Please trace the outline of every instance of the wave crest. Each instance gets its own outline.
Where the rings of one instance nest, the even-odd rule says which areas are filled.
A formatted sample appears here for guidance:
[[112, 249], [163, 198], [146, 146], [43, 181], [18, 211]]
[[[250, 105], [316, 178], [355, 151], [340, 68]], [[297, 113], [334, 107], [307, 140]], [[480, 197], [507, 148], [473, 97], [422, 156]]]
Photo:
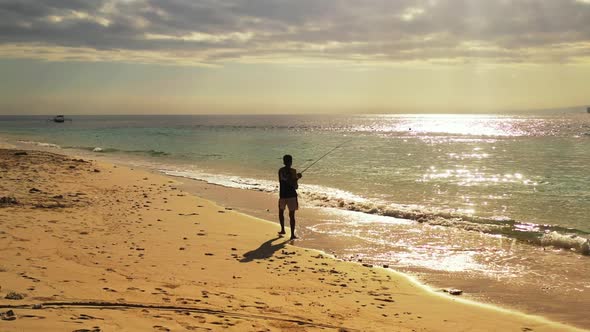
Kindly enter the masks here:
[[147, 155], [155, 157], [164, 156], [168, 156], [169, 153], [162, 151], [150, 149], [146, 150], [129, 150], [113, 148], [94, 147], [82, 146], [69, 146], [64, 148], [72, 149], [76, 149], [89, 151], [97, 153], [117, 153], [136, 154]]
[[60, 147], [59, 145], [50, 143], [33, 141], [19, 140], [18, 143], [22, 144], [33, 145], [37, 146], [44, 147], [54, 148], [61, 149], [61, 145]]

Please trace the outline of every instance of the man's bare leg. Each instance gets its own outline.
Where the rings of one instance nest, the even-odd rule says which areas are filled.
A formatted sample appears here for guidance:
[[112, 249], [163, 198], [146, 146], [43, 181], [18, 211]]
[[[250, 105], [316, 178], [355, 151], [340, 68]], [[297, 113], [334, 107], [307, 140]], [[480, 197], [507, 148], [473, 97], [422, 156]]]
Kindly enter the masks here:
[[295, 239], [297, 238], [295, 235], [295, 211], [293, 211], [289, 210], [289, 214], [291, 233], [291, 239]]
[[284, 209], [279, 209], [279, 222], [280, 220], [281, 232], [280, 230], [279, 234], [286, 234], [285, 229], [284, 223], [285, 223], [284, 213]]

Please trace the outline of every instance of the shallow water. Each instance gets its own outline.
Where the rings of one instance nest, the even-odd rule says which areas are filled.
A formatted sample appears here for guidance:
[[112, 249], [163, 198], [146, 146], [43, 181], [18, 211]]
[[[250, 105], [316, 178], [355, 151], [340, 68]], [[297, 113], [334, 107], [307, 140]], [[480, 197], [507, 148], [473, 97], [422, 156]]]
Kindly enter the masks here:
[[[73, 117], [73, 122], [57, 125], [39, 117], [0, 117], [0, 134], [23, 146], [81, 150], [90, 154], [142, 165], [173, 175], [202, 180], [230, 187], [271, 192], [276, 190], [276, 173], [284, 153], [293, 153], [296, 168], [300, 170], [334, 147], [344, 144], [304, 173], [300, 192], [303, 206], [317, 211], [314, 218], [303, 222], [303, 244], [332, 251], [342, 258], [384, 264], [419, 275], [424, 280], [443, 286], [459, 286], [482, 298], [519, 307], [519, 302], [536, 302], [538, 297], [525, 295], [542, 292], [547, 300], [521, 306], [528, 310], [534, 307], [559, 319], [590, 327], [583, 314], [590, 289], [589, 241], [590, 229], [590, 115], [575, 113], [537, 115], [390, 115], [328, 116], [134, 116]], [[576, 305], [564, 315], [563, 305]]]

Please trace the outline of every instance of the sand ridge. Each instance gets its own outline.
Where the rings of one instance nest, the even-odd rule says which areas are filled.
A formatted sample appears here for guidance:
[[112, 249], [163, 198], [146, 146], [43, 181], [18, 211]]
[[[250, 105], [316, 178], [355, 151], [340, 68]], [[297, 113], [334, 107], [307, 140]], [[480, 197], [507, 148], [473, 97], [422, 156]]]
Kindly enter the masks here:
[[170, 178], [124, 167], [38, 151], [0, 150], [0, 196], [10, 198], [0, 205], [0, 312], [0, 331], [313, 331], [317, 330], [366, 331], [551, 331], [575, 329], [534, 317], [467, 304], [447, 296], [435, 295], [389, 270], [338, 261], [320, 252], [294, 246], [285, 238], [277, 236], [278, 226], [238, 213], [232, 209], [188, 194], [178, 188], [179, 183]]

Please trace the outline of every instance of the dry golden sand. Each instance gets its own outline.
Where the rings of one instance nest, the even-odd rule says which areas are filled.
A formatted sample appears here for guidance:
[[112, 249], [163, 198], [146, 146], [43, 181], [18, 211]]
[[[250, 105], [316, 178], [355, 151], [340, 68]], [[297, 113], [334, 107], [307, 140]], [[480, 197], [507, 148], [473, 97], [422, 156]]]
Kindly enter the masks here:
[[[277, 331], [313, 331], [318, 330], [361, 331], [557, 331], [574, 329], [538, 318], [464, 302], [446, 295], [435, 294], [390, 270], [337, 261], [315, 251], [291, 246], [287, 240], [276, 236], [278, 226], [244, 215], [182, 192], [171, 178], [113, 165], [79, 160], [51, 153], [30, 151], [25, 155], [16, 155], [16, 150], [0, 150], [0, 197], [14, 197], [18, 203], [6, 198], [0, 206], [0, 312], [4, 318], [11, 319], [7, 311], [12, 310], [14, 320], [0, 320], [0, 331]], [[4, 298], [11, 292], [21, 293], [24, 299], [14, 300]]]

